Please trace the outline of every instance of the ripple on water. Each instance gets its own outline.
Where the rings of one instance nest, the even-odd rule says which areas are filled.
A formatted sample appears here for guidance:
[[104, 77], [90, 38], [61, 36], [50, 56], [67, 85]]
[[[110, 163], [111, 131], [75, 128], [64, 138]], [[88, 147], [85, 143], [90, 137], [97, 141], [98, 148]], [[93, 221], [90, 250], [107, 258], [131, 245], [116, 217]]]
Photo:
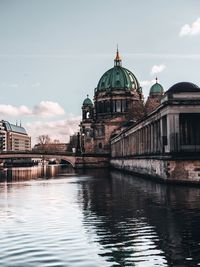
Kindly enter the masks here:
[[[68, 177], [60, 179], [10, 183], [0, 187], [0, 266], [7, 267], [97, 267], [134, 266], [138, 267], [171, 266], [199, 266], [200, 245], [200, 232], [198, 228], [200, 216], [200, 209], [198, 205], [200, 193], [193, 191], [180, 189], [176, 191], [172, 189], [153, 184], [149, 182], [139, 181], [125, 177], [118, 179], [117, 175], [112, 178], [101, 175], [99, 179], [90, 175], [83, 177]], [[192, 209], [189, 200], [191, 196], [192, 198]]]

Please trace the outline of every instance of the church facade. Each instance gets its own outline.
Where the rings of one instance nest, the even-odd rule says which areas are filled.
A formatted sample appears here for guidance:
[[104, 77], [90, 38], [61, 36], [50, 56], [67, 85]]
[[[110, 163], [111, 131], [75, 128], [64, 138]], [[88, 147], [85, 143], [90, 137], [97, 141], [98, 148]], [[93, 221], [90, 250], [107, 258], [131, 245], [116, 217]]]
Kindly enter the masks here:
[[164, 92], [162, 85], [159, 84], [156, 77], [155, 83], [151, 86], [147, 100], [144, 101], [142, 89], [135, 75], [129, 70], [123, 67], [121, 58], [117, 50], [114, 62], [114, 67], [105, 72], [100, 79], [94, 92], [93, 102], [88, 96], [83, 102], [82, 109], [82, 120], [80, 126], [80, 149], [81, 153], [79, 167], [101, 167], [112, 166], [113, 168], [138, 174], [167, 182], [186, 183], [200, 183], [200, 106], [200, 89], [197, 85], [190, 82], [180, 82], [175, 84]]
[[98, 83], [94, 91], [94, 96], [93, 101], [88, 97], [83, 101], [82, 110], [82, 120], [80, 124], [80, 148], [82, 153], [87, 154], [110, 154], [110, 139], [124, 129], [128, 127], [155, 109], [160, 103], [161, 98], [164, 93], [162, 86], [157, 82], [150, 88], [150, 94], [146, 103], [144, 103], [144, 99], [142, 89], [135, 75], [129, 70], [122, 66], [122, 60], [118, 50], [117, 50], [115, 59], [114, 60], [114, 66], [103, 74]]

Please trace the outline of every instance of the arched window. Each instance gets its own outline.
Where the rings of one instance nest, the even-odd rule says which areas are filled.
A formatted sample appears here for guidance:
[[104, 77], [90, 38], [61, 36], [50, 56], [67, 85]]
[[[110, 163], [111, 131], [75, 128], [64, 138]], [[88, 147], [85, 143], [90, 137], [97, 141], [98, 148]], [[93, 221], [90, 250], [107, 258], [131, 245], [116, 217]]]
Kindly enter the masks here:
[[121, 112], [121, 102], [122, 101], [118, 100], [116, 102], [116, 112]]
[[123, 113], [126, 109], [126, 105], [125, 100], [122, 100], [122, 111]]
[[90, 117], [90, 112], [88, 110], [86, 113], [86, 119], [89, 119]]
[[101, 148], [102, 150], [102, 143], [100, 143], [98, 145], [100, 150]]
[[115, 112], [116, 112], [116, 100], [113, 100], [112, 103], [112, 111]]

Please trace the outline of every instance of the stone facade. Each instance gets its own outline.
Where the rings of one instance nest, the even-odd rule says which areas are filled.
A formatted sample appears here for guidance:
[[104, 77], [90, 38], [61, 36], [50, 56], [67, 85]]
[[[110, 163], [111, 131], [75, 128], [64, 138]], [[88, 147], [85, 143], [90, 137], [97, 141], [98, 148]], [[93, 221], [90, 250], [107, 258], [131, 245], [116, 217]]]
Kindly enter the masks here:
[[111, 165], [117, 168], [167, 180], [195, 182], [199, 182], [200, 174], [200, 127], [200, 88], [193, 84], [184, 82], [172, 86], [165, 94], [161, 100], [161, 104], [153, 111], [145, 117], [120, 133], [111, 139]]
[[109, 166], [109, 159], [108, 157], [96, 156], [79, 156], [81, 157], [76, 157], [75, 163], [75, 167], [76, 169], [93, 168], [105, 168]]
[[[200, 88], [192, 83], [183, 82], [174, 85], [165, 93], [161, 84], [159, 84], [157, 78], [155, 83], [150, 89], [149, 97], [144, 104], [142, 90], [138, 81], [132, 72], [122, 67], [121, 59], [118, 50], [114, 62], [114, 67], [105, 72], [99, 81], [97, 87], [94, 92], [94, 102], [88, 97], [84, 100], [82, 108], [82, 120], [80, 124], [80, 148], [82, 156], [97, 156], [103, 154], [106, 158], [111, 157], [110, 165], [116, 168], [154, 177], [169, 181], [180, 181], [199, 182], [200, 173], [200, 169], [199, 165], [200, 161], [199, 155], [200, 151]], [[88, 165], [96, 164], [103, 165], [103, 161], [93, 160], [93, 164], [89, 164], [90, 160], [86, 158], [79, 165]]]
[[200, 183], [200, 159], [192, 159], [190, 160], [186, 159], [172, 160], [164, 158], [160, 158], [155, 159], [146, 157], [145, 159], [136, 158], [132, 159], [111, 159], [110, 163], [112, 167], [134, 173], [149, 177], [155, 179], [159, 179], [166, 182], [191, 183]]
[[122, 67], [121, 59], [118, 50], [114, 62], [114, 67], [103, 74], [94, 93], [94, 104], [88, 97], [84, 100], [82, 108], [82, 120], [80, 126], [80, 132], [81, 152], [87, 154], [110, 154], [110, 139], [112, 135], [117, 133], [131, 120], [136, 121], [145, 115], [142, 90], [133, 73]]

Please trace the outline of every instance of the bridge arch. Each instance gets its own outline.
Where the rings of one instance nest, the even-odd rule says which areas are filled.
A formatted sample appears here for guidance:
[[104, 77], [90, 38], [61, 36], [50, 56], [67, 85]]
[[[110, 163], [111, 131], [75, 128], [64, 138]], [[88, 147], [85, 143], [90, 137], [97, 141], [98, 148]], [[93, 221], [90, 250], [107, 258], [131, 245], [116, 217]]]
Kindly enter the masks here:
[[74, 168], [75, 166], [75, 156], [66, 156], [50, 155], [43, 155], [43, 159], [52, 159], [50, 158], [57, 160], [61, 162], [62, 160], [68, 163]]

